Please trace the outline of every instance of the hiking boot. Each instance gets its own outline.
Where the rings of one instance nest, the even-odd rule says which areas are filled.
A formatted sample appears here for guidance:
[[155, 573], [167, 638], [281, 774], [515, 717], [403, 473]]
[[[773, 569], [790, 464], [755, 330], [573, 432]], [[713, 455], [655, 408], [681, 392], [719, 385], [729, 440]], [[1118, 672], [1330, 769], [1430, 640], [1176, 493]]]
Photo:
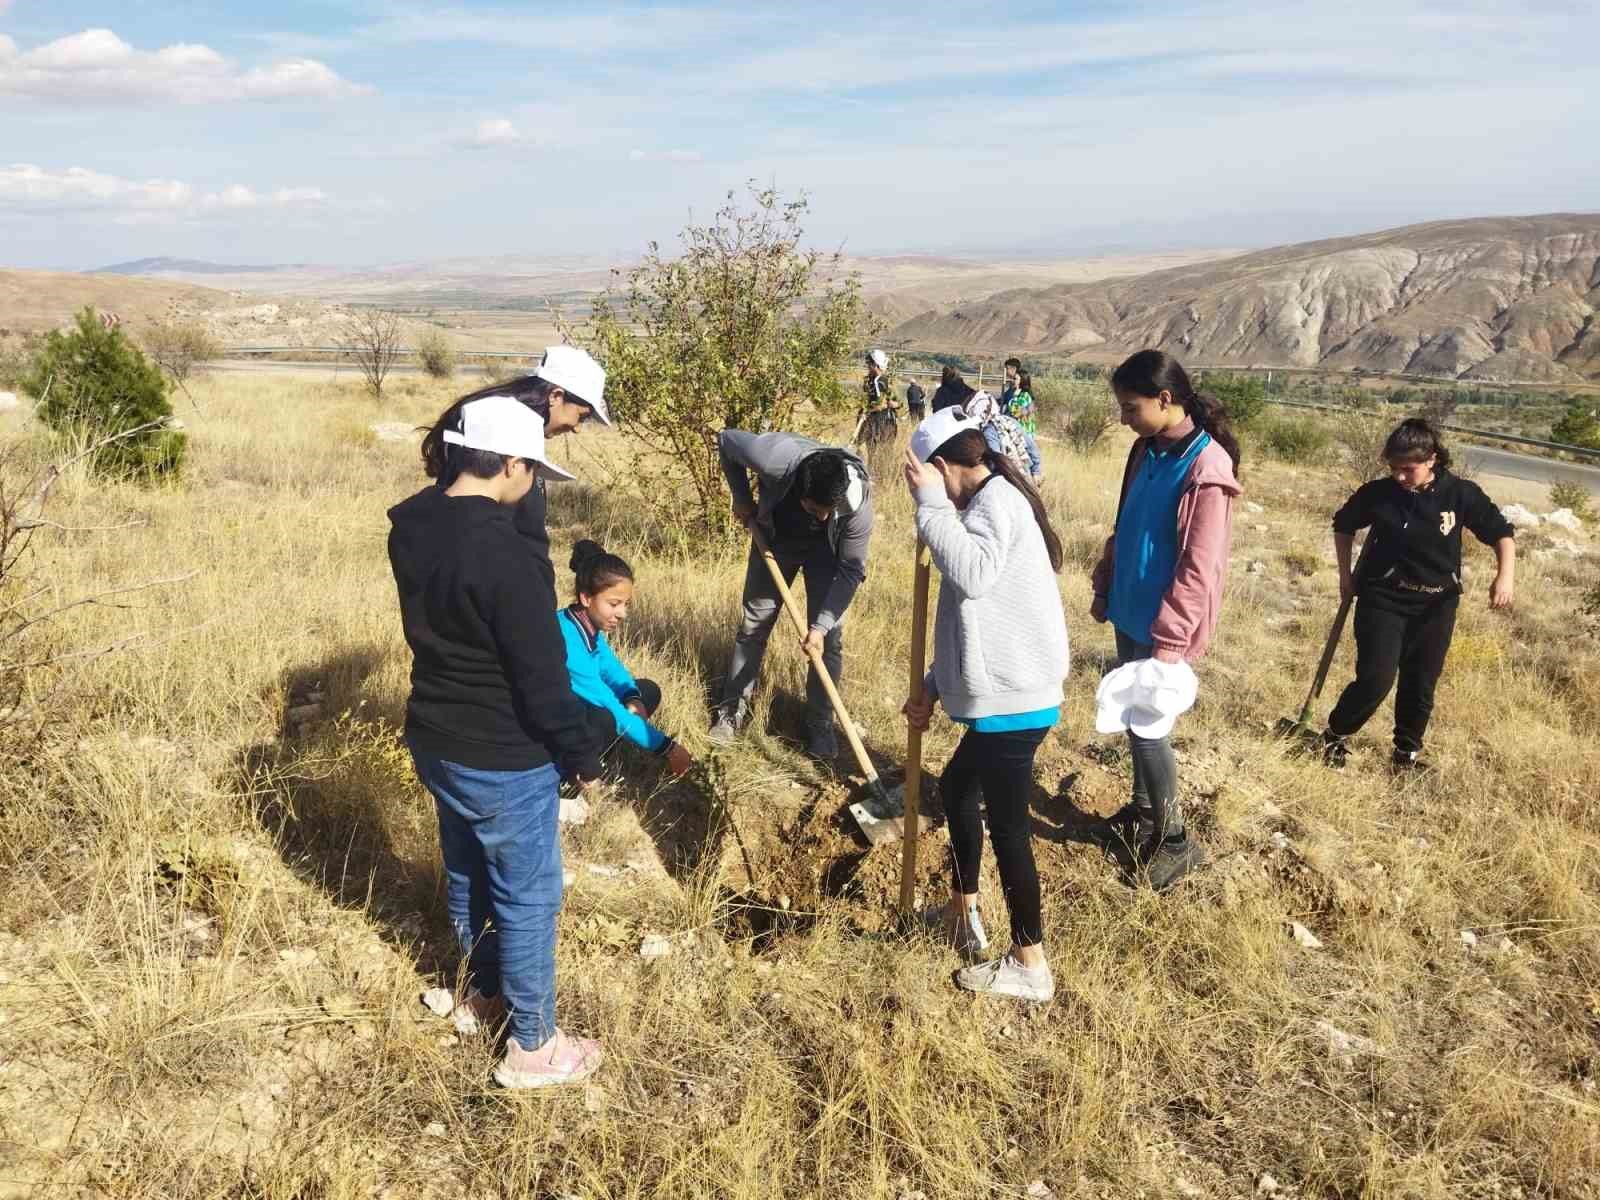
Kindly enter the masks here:
[[738, 738], [743, 721], [742, 705], [738, 706], [724, 706], [718, 709], [716, 718], [708, 734], [708, 740], [713, 746], [726, 747], [734, 743]]
[[1334, 769], [1343, 769], [1346, 765], [1349, 752], [1348, 742], [1344, 737], [1324, 731], [1316, 748], [1324, 764]]
[[1048, 967], [1027, 968], [1009, 953], [1002, 957], [956, 971], [955, 980], [958, 987], [975, 993], [1001, 995], [1036, 1003], [1046, 1003], [1055, 995], [1053, 977]]
[[1184, 833], [1175, 838], [1169, 837], [1162, 840], [1147, 857], [1143, 871], [1153, 890], [1160, 892], [1169, 889], [1207, 861], [1207, 855], [1203, 847]]
[[595, 1073], [604, 1057], [599, 1043], [591, 1039], [573, 1038], [558, 1029], [544, 1045], [534, 1050], [525, 1050], [515, 1038], [507, 1039], [505, 1055], [491, 1074], [495, 1082], [508, 1089], [527, 1089], [562, 1086], [582, 1082]]
[[1395, 748], [1391, 758], [1391, 769], [1395, 774], [1412, 773], [1428, 773], [1434, 769], [1430, 763], [1422, 759], [1420, 750], [1415, 750]]
[[931, 937], [950, 945], [962, 956], [971, 958], [987, 949], [988, 941], [985, 929], [976, 907], [968, 907], [958, 916], [952, 913], [949, 904], [923, 910], [922, 923]]
[[831, 723], [826, 726], [810, 727], [807, 734], [806, 755], [821, 762], [831, 762], [838, 758], [839, 750], [838, 736], [834, 727]]

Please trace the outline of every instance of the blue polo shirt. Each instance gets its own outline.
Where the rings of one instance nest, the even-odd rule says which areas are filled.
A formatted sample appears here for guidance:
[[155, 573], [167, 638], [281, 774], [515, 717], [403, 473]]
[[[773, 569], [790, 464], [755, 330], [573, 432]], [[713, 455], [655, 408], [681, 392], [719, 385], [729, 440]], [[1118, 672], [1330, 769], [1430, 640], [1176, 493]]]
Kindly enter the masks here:
[[1108, 617], [1118, 631], [1142, 646], [1151, 643], [1151, 626], [1174, 579], [1179, 549], [1177, 511], [1193, 462], [1210, 442], [1210, 435], [1198, 429], [1162, 450], [1159, 440], [1152, 440], [1123, 499], [1116, 530], [1112, 584], [1107, 606]]

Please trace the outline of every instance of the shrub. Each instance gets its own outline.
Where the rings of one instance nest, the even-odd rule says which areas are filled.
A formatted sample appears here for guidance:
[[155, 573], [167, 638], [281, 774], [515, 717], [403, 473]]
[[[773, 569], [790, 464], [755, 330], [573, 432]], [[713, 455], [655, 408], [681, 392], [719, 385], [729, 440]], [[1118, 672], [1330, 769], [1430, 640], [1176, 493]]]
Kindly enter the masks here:
[[1223, 403], [1234, 425], [1240, 428], [1247, 428], [1254, 424], [1267, 407], [1266, 389], [1263, 379], [1255, 376], [1207, 373], [1203, 378], [1201, 388], [1212, 393]]
[[720, 430], [820, 429], [822, 418], [846, 408], [855, 393], [842, 379], [876, 325], [865, 309], [856, 275], [839, 276], [843, 259], [802, 248], [804, 200], [784, 202], [774, 190], [751, 188], [749, 206], [742, 206], [731, 191], [710, 225], [686, 227], [679, 255], [667, 258], [654, 243], [620, 290], [610, 290], [595, 301], [587, 327], [573, 336], [588, 343], [607, 367], [607, 400], [620, 431], [636, 443], [638, 453], [627, 475], [619, 479], [669, 533], [725, 532], [732, 524], [716, 438]]
[[419, 362], [426, 374], [436, 379], [447, 379], [451, 377], [455, 368], [456, 357], [453, 343], [443, 331], [435, 328], [428, 328], [417, 338], [416, 346]]
[[31, 373], [33, 361], [41, 345], [41, 340], [34, 334], [22, 335], [20, 340], [0, 345], [0, 390], [14, 390], [20, 387], [22, 380]]
[[225, 349], [222, 343], [203, 325], [197, 322], [164, 322], [150, 329], [143, 337], [144, 350], [151, 360], [178, 386], [186, 390], [186, 383], [196, 365], [220, 357]]
[[1332, 439], [1327, 429], [1321, 425], [1315, 417], [1293, 417], [1285, 415], [1270, 415], [1259, 422], [1252, 432], [1253, 438], [1262, 450], [1271, 457], [1294, 464], [1315, 464], [1325, 460]]
[[1593, 496], [1584, 485], [1574, 480], [1562, 480], [1551, 485], [1548, 492], [1549, 500], [1553, 509], [1568, 509], [1580, 520], [1586, 523], [1593, 522], [1595, 515]]
[[1574, 398], [1570, 402], [1564, 416], [1552, 427], [1551, 440], [1591, 449], [1600, 449], [1600, 406], [1593, 401]]
[[1063, 441], [1080, 453], [1089, 453], [1118, 422], [1115, 402], [1103, 380], [1089, 381], [1055, 375], [1034, 378], [1033, 393], [1036, 417], [1042, 431]]
[[349, 352], [362, 373], [365, 386], [375, 400], [381, 400], [385, 380], [399, 356], [401, 345], [401, 327], [399, 317], [393, 313], [376, 309], [358, 309], [351, 313], [338, 344]]
[[31, 371], [19, 382], [22, 389], [37, 400], [36, 416], [54, 432], [97, 446], [90, 459], [91, 468], [102, 474], [132, 476], [175, 472], [180, 466], [186, 443], [185, 434], [169, 426], [172, 416], [166, 377], [118, 329], [105, 327], [93, 308], [86, 308], [76, 316], [76, 327], [69, 332], [51, 331], [33, 361]]
[[1352, 491], [1386, 472], [1382, 452], [1393, 424], [1385, 418], [1360, 411], [1349, 411], [1334, 417], [1331, 437], [1334, 447], [1334, 464], [1343, 483]]

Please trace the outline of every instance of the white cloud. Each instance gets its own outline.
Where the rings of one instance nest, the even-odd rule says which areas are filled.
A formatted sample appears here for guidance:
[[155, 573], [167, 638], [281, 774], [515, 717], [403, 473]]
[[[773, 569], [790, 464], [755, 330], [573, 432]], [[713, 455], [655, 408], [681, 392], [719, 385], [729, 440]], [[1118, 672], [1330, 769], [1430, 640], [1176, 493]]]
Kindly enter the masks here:
[[685, 149], [653, 150], [634, 149], [629, 152], [628, 159], [632, 162], [698, 163], [703, 161], [703, 155], [700, 151]]
[[322, 62], [307, 58], [290, 58], [244, 70], [208, 46], [182, 42], [152, 51], [138, 50], [107, 29], [89, 29], [22, 52], [13, 40], [0, 34], [0, 93], [64, 102], [103, 100], [166, 101], [191, 104], [298, 98], [336, 99], [365, 94], [373, 89], [344, 79]]
[[330, 199], [321, 189], [312, 187], [280, 188], [262, 193], [238, 183], [213, 192], [202, 192], [189, 183], [175, 180], [130, 180], [80, 167], [52, 170], [32, 164], [14, 164], [0, 168], [0, 209], [18, 209], [36, 212], [104, 211], [123, 215], [180, 217], [257, 210], [292, 210], [324, 207]]
[[525, 140], [512, 121], [506, 118], [490, 118], [480, 122], [476, 129], [465, 141], [467, 145], [476, 148], [503, 148], [520, 144]]

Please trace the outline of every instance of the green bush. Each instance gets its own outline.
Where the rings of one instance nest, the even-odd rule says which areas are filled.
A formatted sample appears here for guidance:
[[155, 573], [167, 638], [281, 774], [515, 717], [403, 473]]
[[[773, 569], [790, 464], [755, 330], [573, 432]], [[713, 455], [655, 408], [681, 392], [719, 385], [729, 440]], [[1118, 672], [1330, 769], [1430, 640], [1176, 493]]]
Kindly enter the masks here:
[[1552, 428], [1551, 439], [1558, 442], [1593, 449], [1600, 449], [1600, 407], [1592, 400], [1573, 398], [1563, 416]]
[[1584, 485], [1574, 480], [1562, 480], [1551, 485], [1548, 491], [1549, 501], [1553, 509], [1568, 509], [1581, 521], [1587, 524], [1595, 519], [1594, 497]]
[[1255, 376], [1220, 374], [1206, 374], [1200, 388], [1216, 396], [1223, 404], [1233, 424], [1239, 428], [1248, 428], [1256, 422], [1268, 406], [1264, 381]]
[[437, 379], [449, 379], [455, 370], [456, 357], [453, 343], [442, 330], [431, 328], [426, 330], [418, 337], [416, 346], [419, 362], [426, 374]]
[[1116, 407], [1108, 388], [1103, 380], [1088, 381], [1054, 375], [1033, 378], [1035, 416], [1041, 432], [1064, 441], [1080, 453], [1089, 453], [1118, 422]]
[[37, 400], [36, 416], [53, 431], [95, 448], [90, 466], [98, 473], [117, 476], [160, 475], [178, 471], [186, 445], [185, 434], [169, 426], [172, 417], [167, 378], [119, 330], [106, 328], [93, 308], [86, 308], [77, 315], [76, 328], [68, 332], [52, 331], [34, 358], [30, 370], [19, 382], [21, 389]]
[[1294, 417], [1283, 415], [1270, 415], [1260, 421], [1251, 432], [1253, 441], [1269, 456], [1282, 461], [1297, 464], [1315, 464], [1326, 460], [1332, 439], [1328, 431], [1314, 416]]

